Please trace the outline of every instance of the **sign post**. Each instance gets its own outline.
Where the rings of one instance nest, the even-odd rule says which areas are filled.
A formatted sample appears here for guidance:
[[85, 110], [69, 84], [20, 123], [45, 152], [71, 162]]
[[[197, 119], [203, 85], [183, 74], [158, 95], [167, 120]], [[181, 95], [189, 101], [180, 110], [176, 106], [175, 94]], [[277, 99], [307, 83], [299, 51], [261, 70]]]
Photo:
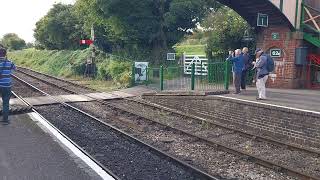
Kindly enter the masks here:
[[135, 62], [135, 69], [134, 73], [135, 79], [135, 83], [143, 82], [148, 80], [147, 72], [148, 66], [148, 62]]

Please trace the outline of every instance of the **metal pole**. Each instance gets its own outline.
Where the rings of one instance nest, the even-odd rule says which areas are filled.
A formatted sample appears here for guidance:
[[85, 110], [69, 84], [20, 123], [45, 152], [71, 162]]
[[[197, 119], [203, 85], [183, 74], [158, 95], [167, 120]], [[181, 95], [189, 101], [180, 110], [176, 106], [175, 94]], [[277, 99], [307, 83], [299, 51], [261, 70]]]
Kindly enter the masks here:
[[191, 90], [195, 90], [195, 63], [193, 63], [192, 66], [191, 81]]
[[230, 75], [230, 66], [229, 68], [230, 64], [229, 61], [226, 61], [225, 64], [225, 69], [224, 80], [224, 84], [226, 92], [228, 89], [229, 91], [229, 87]]
[[304, 0], [302, 0], [301, 6], [301, 10], [300, 25], [300, 31], [303, 31], [304, 27], [305, 13], [305, 11], [304, 6], [305, 8], [304, 4], [305, 6]]
[[160, 90], [163, 91], [164, 90], [164, 86], [163, 81], [164, 80], [163, 77], [164, 73], [163, 75], [164, 71], [163, 73], [164, 69], [163, 71], [163, 66], [160, 66]]
[[131, 79], [131, 85], [132, 87], [135, 86], [135, 65], [133, 62], [132, 66], [132, 70]]
[[201, 72], [200, 78], [200, 82], [202, 82], [203, 70], [203, 61], [201, 61], [201, 70], [200, 74]]
[[149, 67], [146, 67], [146, 85], [150, 84], [149, 83]]

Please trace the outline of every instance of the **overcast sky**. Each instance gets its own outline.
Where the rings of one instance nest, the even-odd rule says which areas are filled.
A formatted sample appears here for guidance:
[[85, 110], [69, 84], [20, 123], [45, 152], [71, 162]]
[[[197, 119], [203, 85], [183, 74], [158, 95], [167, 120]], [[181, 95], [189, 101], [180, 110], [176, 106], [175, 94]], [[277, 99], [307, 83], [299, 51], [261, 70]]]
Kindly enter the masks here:
[[60, 2], [66, 4], [74, 3], [76, 0], [0, 0], [0, 7], [1, 5], [0, 12], [0, 38], [2, 38], [4, 34], [9, 33], [15, 33], [19, 35], [23, 39], [27, 42], [34, 42], [33, 34], [33, 30], [35, 29], [35, 23], [42, 17], [47, 13], [54, 3], [58, 3]]

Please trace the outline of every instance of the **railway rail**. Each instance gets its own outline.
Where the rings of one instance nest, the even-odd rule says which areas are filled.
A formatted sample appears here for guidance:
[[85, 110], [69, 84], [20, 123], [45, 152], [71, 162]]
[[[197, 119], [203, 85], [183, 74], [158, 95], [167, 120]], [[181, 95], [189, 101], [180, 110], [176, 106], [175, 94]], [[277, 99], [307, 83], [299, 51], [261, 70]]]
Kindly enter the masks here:
[[[37, 111], [38, 111], [55, 126], [72, 139], [84, 149], [94, 155], [97, 162], [101, 164], [108, 164], [108, 170], [112, 169], [118, 173], [115, 174], [120, 174], [120, 179], [148, 179], [152, 178], [179, 179], [219, 179], [185, 162], [174, 157], [159, 149], [141, 141], [127, 133], [69, 104], [55, 100], [61, 104], [48, 106], [32, 107]], [[26, 82], [19, 78], [19, 80], [31, 87], [54, 99], [56, 99], [38, 88], [27, 82]], [[109, 154], [105, 154], [107, 150], [106, 144], [110, 144], [110, 141], [114, 141], [111, 144], [111, 149], [107, 149]], [[112, 153], [116, 157], [106, 158], [111, 155], [113, 150], [117, 151]], [[53, 114], [49, 111], [54, 111], [54, 114]], [[123, 160], [118, 162], [117, 159]], [[113, 162], [110, 164], [107, 161]], [[100, 142], [107, 142], [104, 144]]]
[[[152, 118], [146, 117], [147, 116], [142, 116], [136, 112], [129, 111], [130, 107], [122, 108], [113, 104], [108, 103], [100, 101], [98, 102], [102, 103], [118, 111], [125, 113], [124, 112], [131, 114], [135, 116], [144, 118], [148, 120], [166, 127], [173, 130], [178, 131], [210, 144], [214, 147], [216, 147], [222, 150], [239, 156], [246, 157], [252, 161], [256, 162], [258, 164], [265, 166], [269, 168], [276, 169], [279, 171], [283, 171], [301, 179], [319, 179], [319, 176], [315, 176], [295, 169], [288, 166], [279, 164], [252, 154], [253, 153], [248, 153], [238, 149], [213, 140], [209, 138], [199, 136], [180, 128], [170, 126], [165, 123], [156, 121]], [[199, 117], [191, 115], [187, 115], [182, 112], [166, 107], [156, 104], [140, 100], [132, 99], [126, 99], [127, 102], [132, 102], [136, 103], [156, 109], [187, 118], [195, 120], [199, 122], [205, 123], [211, 127], [218, 127], [227, 130], [231, 131], [231, 135], [237, 133], [243, 137], [249, 138], [254, 141], [263, 141], [274, 145], [288, 148], [294, 151], [302, 151], [306, 153], [310, 153], [316, 156], [319, 156], [319, 152], [304, 148], [300, 147], [290, 144], [278, 141], [268, 138], [258, 136], [238, 130], [231, 128], [221, 124], [215, 123]], [[72, 93], [77, 93], [76, 91]]]

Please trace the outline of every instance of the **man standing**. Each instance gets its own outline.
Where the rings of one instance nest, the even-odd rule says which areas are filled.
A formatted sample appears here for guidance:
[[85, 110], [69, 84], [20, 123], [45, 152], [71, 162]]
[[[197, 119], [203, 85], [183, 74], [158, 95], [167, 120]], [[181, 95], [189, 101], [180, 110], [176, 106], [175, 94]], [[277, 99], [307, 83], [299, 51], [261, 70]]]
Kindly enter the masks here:
[[244, 47], [242, 51], [243, 60], [244, 64], [244, 66], [241, 77], [241, 88], [242, 90], [246, 90], [246, 86], [247, 76], [249, 70], [252, 66], [252, 61], [250, 60], [250, 56], [248, 52], [248, 48], [246, 47]]
[[258, 97], [255, 99], [260, 100], [266, 100], [266, 89], [265, 85], [268, 79], [269, 73], [267, 66], [268, 66], [268, 58], [266, 54], [264, 54], [263, 50], [259, 48], [258, 48], [255, 53], [257, 62], [253, 63], [255, 64], [256, 72], [257, 72], [256, 75], [257, 80], [256, 84], [258, 92]]
[[240, 91], [241, 79], [242, 71], [244, 66], [243, 61], [243, 56], [241, 55], [241, 51], [242, 50], [238, 49], [236, 51], [235, 49], [235, 54], [233, 58], [232, 54], [233, 56], [233, 52], [231, 51], [229, 51], [229, 58], [228, 56], [227, 60], [233, 63], [232, 69], [233, 73], [233, 77], [235, 89], [236, 89], [234, 93], [234, 94], [238, 94], [242, 91]]
[[7, 53], [6, 49], [0, 47], [0, 92], [2, 96], [3, 106], [3, 124], [7, 125], [8, 124], [10, 123], [8, 118], [9, 114], [9, 102], [11, 94], [11, 76], [12, 70], [14, 70], [16, 68], [14, 64], [6, 58]]

